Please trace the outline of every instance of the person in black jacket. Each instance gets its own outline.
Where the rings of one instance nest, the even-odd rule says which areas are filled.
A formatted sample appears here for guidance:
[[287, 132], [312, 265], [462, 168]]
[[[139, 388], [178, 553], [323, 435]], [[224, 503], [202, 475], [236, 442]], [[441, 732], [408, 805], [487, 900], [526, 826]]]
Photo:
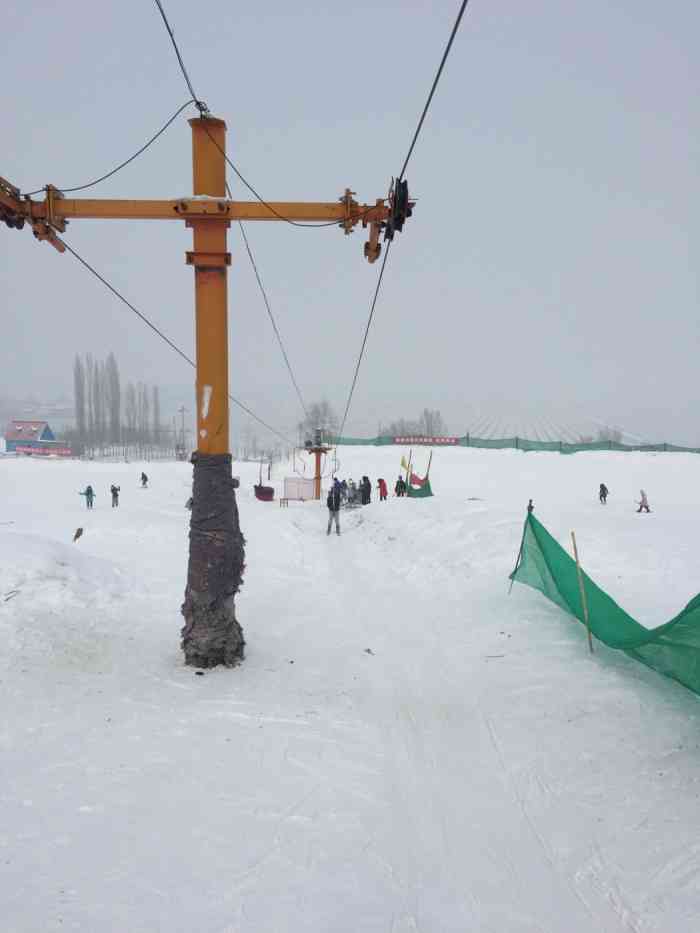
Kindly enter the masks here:
[[602, 504], [606, 504], [607, 497], [609, 491], [607, 487], [604, 483], [601, 483], [599, 489], [599, 499]]
[[361, 485], [362, 495], [361, 501], [363, 505], [369, 504], [371, 499], [371, 491], [372, 487], [369, 478], [365, 475], [362, 479]]
[[111, 503], [113, 508], [118, 507], [119, 503], [119, 497], [120, 487], [112, 484], [110, 488], [111, 496]]
[[339, 481], [336, 479], [330, 489], [327, 498], [327, 506], [329, 511], [329, 515], [327, 529], [327, 535], [330, 535], [333, 522], [335, 522], [336, 534], [340, 535], [339, 513], [341, 504], [341, 493]]

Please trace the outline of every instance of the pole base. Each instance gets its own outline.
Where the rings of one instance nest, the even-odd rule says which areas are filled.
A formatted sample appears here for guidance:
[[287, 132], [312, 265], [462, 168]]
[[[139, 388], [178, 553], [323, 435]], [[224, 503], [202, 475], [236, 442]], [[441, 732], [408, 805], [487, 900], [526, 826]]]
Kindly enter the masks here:
[[245, 558], [244, 549], [245, 541], [240, 528], [229, 454], [209, 455], [196, 452], [192, 456], [193, 470], [193, 500], [190, 527], [190, 545], [187, 586], [182, 611], [185, 621], [182, 631], [182, 647], [187, 665], [208, 668], [220, 665], [231, 667], [243, 660], [245, 642], [242, 629], [235, 616], [234, 597], [241, 587]]

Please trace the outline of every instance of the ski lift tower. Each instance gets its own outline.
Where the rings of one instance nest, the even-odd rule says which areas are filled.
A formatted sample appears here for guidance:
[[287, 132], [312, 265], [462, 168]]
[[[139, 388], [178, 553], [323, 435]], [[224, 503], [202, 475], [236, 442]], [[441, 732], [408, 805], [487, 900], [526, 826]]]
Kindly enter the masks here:
[[307, 439], [305, 444], [305, 448], [308, 453], [313, 453], [315, 457], [314, 492], [313, 499], [320, 500], [321, 496], [321, 456], [330, 452], [333, 448], [324, 445], [322, 429], [318, 428], [314, 431], [314, 441]]

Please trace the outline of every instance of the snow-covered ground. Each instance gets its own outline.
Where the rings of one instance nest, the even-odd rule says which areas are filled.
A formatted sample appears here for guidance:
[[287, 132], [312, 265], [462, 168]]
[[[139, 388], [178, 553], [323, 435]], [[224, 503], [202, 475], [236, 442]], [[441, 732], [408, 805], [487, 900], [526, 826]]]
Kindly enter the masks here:
[[[396, 500], [342, 514], [342, 537], [325, 537], [326, 509], [317, 503], [259, 504], [251, 494], [257, 466], [234, 464], [242, 479], [239, 501], [249, 566], [237, 609], [249, 643], [244, 666], [197, 674], [181, 664], [179, 611], [186, 571], [189, 464], [149, 464], [150, 489], [139, 489], [141, 465], [0, 460], [0, 815], [0, 925], [6, 931], [189, 931], [245, 933], [614, 933], [695, 933], [700, 927], [700, 704], [690, 692], [599, 644], [589, 657], [583, 629], [529, 588], [508, 589], [528, 498], [534, 498], [537, 516], [566, 547], [573, 527], [585, 569], [633, 615], [650, 627], [668, 620], [700, 589], [697, 540], [700, 459], [689, 454], [556, 454], [444, 449], [435, 451], [431, 476], [436, 496], [429, 500]], [[396, 481], [399, 448], [342, 449], [340, 475]], [[635, 514], [639, 487], [648, 491], [652, 515]], [[98, 492], [93, 513], [78, 494], [89, 482]], [[108, 487], [122, 485], [120, 509], [110, 509]], [[599, 482], [612, 490], [607, 508], [596, 502]]]

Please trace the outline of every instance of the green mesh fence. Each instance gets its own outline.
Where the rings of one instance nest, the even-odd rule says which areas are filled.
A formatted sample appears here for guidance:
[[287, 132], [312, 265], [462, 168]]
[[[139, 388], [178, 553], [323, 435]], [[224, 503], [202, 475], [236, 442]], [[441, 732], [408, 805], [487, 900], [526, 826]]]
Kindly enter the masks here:
[[[610, 647], [622, 650], [632, 657], [660, 673], [679, 682], [695, 693], [700, 695], [700, 594], [694, 597], [682, 611], [670, 621], [654, 629], [647, 629], [638, 623], [584, 573], [583, 578], [588, 607], [590, 630], [596, 638]], [[510, 579], [535, 588], [567, 612], [584, 622], [576, 562], [531, 513], [526, 520], [518, 563]]]
[[[438, 438], [433, 444], [430, 440], [424, 441], [424, 446], [438, 447], [443, 446], [455, 446], [488, 449], [516, 449], [528, 452], [547, 451], [568, 454], [590, 451], [651, 452], [671, 452], [700, 453], [700, 448], [687, 447], [665, 443], [641, 445], [631, 445], [610, 441], [598, 441], [586, 443], [570, 443], [562, 441], [537, 441], [519, 437], [503, 438], [480, 438], [466, 435], [448, 444], [441, 444]], [[329, 442], [337, 445], [372, 446], [387, 446], [396, 444], [403, 447], [413, 446], [407, 442], [398, 443], [393, 436], [380, 436], [372, 438], [337, 437]]]

